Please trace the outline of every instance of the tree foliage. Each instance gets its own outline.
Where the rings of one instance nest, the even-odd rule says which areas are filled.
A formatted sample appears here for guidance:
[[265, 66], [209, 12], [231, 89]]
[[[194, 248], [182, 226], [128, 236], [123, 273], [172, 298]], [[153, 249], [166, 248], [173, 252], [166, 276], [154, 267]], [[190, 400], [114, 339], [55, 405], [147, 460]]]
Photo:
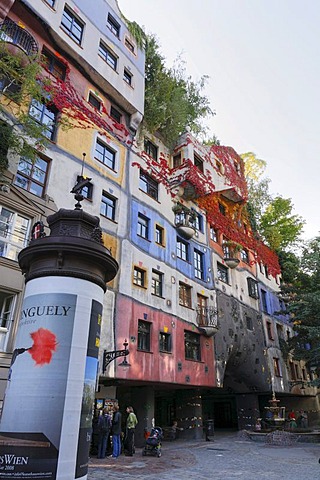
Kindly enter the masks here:
[[39, 101], [43, 100], [43, 82], [49, 83], [49, 80], [44, 79], [39, 83], [39, 76], [42, 70], [40, 56], [36, 55], [28, 58], [28, 62], [23, 54], [12, 53], [8, 50], [5, 42], [0, 41], [0, 93], [2, 97], [0, 104], [0, 116], [2, 120], [0, 123], [0, 138], [1, 142], [0, 155], [0, 176], [8, 166], [8, 151], [34, 159], [36, 154], [36, 149], [43, 149], [48, 142], [44, 134], [45, 127], [28, 115], [28, 109], [32, 98]]
[[267, 164], [265, 160], [258, 159], [252, 151], [241, 155], [245, 165], [245, 172], [248, 188], [248, 202], [247, 209], [252, 228], [264, 241], [272, 250], [279, 252], [293, 246], [298, 240], [303, 229], [304, 221], [299, 215], [293, 214], [293, 205], [291, 199], [286, 199], [278, 195], [274, 198], [269, 191], [270, 179], [263, 176]]
[[294, 208], [291, 199], [286, 199], [280, 196], [276, 196], [266, 208], [260, 219], [260, 231], [270, 248], [277, 251], [286, 249], [287, 247], [295, 244], [303, 230], [304, 220], [298, 215], [292, 213]]
[[166, 68], [164, 58], [161, 54], [159, 45], [154, 35], [148, 35], [146, 43], [145, 86], [145, 105], [144, 126], [151, 133], [157, 132], [161, 135], [168, 146], [172, 149], [180, 134], [189, 127], [191, 132], [196, 135], [206, 132], [201, 122], [207, 115], [212, 115], [213, 113], [210, 107], [208, 98], [202, 93], [207, 77], [203, 76], [198, 82], [193, 81], [190, 76], [186, 75], [185, 65], [179, 58], [175, 63], [174, 67], [170, 69]]
[[310, 366], [315, 365], [319, 370], [320, 364], [320, 236], [308, 242], [303, 249], [299, 262], [299, 267], [294, 276], [291, 275], [288, 277], [291, 282], [282, 284], [282, 292], [284, 296], [290, 300], [287, 305], [287, 309], [291, 316], [296, 334], [290, 341], [291, 352], [296, 359], [304, 359], [308, 361]]

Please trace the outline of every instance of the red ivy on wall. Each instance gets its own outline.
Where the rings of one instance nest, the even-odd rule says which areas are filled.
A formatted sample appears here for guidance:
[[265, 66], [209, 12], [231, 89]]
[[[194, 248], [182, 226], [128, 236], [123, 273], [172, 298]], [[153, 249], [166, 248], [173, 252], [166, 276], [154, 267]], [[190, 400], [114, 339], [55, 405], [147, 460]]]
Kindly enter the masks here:
[[[110, 116], [103, 105], [101, 112], [96, 109], [88, 103], [86, 99], [80, 96], [72, 84], [70, 77], [70, 67], [66, 64], [67, 69], [65, 80], [50, 76], [50, 82], [43, 81], [43, 89], [48, 93], [51, 103], [56, 107], [59, 112], [67, 117], [68, 123], [73, 122], [76, 127], [81, 129], [94, 128], [100, 129], [100, 133], [105, 136], [109, 132], [121, 142], [131, 146], [132, 142], [129, 132], [124, 125], [117, 122]], [[63, 124], [63, 116], [62, 121]]]
[[[182, 165], [172, 170], [169, 166], [169, 159], [161, 154], [158, 162], [144, 152], [139, 154], [145, 161], [146, 171], [154, 177], [158, 182], [163, 184], [173, 198], [176, 194], [173, 187], [193, 188], [194, 199], [202, 209], [206, 211], [209, 224], [220, 230], [225, 237], [240, 244], [254, 253], [257, 262], [261, 262], [267, 265], [269, 273], [274, 276], [281, 272], [276, 254], [260, 241], [254, 238], [252, 232], [244, 230], [243, 223], [248, 221], [243, 216], [243, 205], [229, 203], [226, 217], [220, 212], [218, 202], [219, 196], [209, 170], [202, 172], [196, 167], [191, 159], [183, 159]], [[63, 81], [57, 78], [52, 78], [49, 83], [44, 82], [44, 90], [49, 94], [51, 103], [79, 128], [98, 128], [101, 134], [106, 136], [110, 133], [121, 142], [128, 146], [132, 145], [131, 137], [125, 126], [117, 122], [111, 117], [103, 106], [101, 113], [90, 105], [85, 98], [81, 97], [71, 83], [69, 67], [66, 63], [67, 68], [66, 79]], [[247, 185], [244, 177], [243, 162], [233, 148], [215, 145], [205, 147], [197, 145], [201, 150], [204, 161], [211, 165], [217, 172], [221, 173], [216, 163], [216, 158], [223, 166], [223, 176], [228, 185], [236, 188], [244, 202], [247, 200]], [[178, 146], [175, 151], [181, 150], [182, 147], [195, 142], [188, 134], [184, 143]], [[140, 164], [136, 163], [132, 164], [141, 168]]]
[[[255, 261], [267, 265], [269, 273], [275, 277], [281, 273], [277, 255], [259, 240], [254, 235], [250, 228], [250, 223], [243, 208], [247, 200], [247, 187], [244, 175], [243, 162], [233, 148], [214, 145], [205, 151], [202, 156], [217, 172], [222, 174], [215, 162], [216, 157], [223, 166], [223, 176], [229, 186], [235, 187], [242, 198], [242, 202], [234, 202], [228, 201], [224, 198], [221, 202], [226, 207], [226, 215], [222, 214], [219, 208], [219, 202], [221, 198], [221, 192], [217, 192], [210, 173], [207, 169], [203, 174], [190, 159], [183, 159], [181, 166], [171, 169], [169, 165], [169, 159], [161, 155], [158, 163], [145, 152], [139, 154], [145, 161], [145, 170], [157, 181], [163, 184], [171, 196], [175, 197], [175, 187], [182, 187], [186, 189], [192, 186], [194, 195], [192, 199], [197, 203], [200, 208], [206, 211], [208, 223], [221, 232], [223, 236], [243, 246], [243, 248], [252, 251], [255, 257]], [[192, 142], [189, 135], [183, 144], [179, 145], [175, 152]], [[140, 164], [136, 162], [132, 165], [142, 168]]]

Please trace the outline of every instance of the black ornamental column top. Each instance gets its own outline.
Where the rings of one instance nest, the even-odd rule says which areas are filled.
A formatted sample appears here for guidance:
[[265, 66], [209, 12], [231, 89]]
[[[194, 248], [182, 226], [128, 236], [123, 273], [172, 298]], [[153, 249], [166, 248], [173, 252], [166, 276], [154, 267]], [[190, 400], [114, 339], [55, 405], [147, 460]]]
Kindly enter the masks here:
[[97, 284], [106, 290], [106, 283], [112, 280], [117, 274], [119, 267], [117, 262], [112, 256], [110, 251], [103, 244], [99, 218], [79, 209], [70, 210], [62, 209], [47, 218], [50, 235], [32, 239], [29, 245], [21, 251], [18, 257], [20, 267], [25, 276], [25, 282], [35, 278], [50, 276], [65, 276], [85, 279]]

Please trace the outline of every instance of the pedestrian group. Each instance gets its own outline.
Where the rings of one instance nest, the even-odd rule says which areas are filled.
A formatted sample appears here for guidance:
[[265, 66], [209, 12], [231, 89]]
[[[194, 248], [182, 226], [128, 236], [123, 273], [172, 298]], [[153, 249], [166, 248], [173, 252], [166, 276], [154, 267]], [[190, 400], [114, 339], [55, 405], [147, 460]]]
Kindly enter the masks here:
[[125, 434], [122, 433], [122, 416], [118, 404], [116, 404], [112, 407], [105, 407], [99, 417], [94, 417], [93, 422], [93, 444], [97, 436], [97, 457], [102, 459], [108, 456], [111, 458], [118, 458], [121, 453], [123, 453], [127, 456], [131, 456], [135, 453], [134, 438], [135, 429], [138, 422], [132, 406], [128, 406], [126, 409], [127, 414], [125, 430]]

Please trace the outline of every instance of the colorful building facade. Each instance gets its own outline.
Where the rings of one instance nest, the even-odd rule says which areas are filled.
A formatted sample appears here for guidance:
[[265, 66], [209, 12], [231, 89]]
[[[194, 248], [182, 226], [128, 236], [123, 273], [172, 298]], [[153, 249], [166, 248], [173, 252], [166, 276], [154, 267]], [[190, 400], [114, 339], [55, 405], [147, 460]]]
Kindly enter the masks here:
[[[12, 156], [1, 183], [0, 197], [1, 217], [0, 296], [1, 308], [0, 397], [3, 398], [20, 311], [23, 292], [23, 278], [17, 262], [18, 252], [27, 244], [33, 224], [60, 208], [73, 208], [74, 200], [70, 192], [79, 179], [87, 178], [82, 209], [100, 217], [104, 242], [120, 265], [119, 274], [109, 285], [105, 297], [100, 349], [100, 365], [96, 405], [117, 399], [122, 409], [127, 405], [133, 405], [139, 417], [138, 438], [155, 423], [166, 427], [176, 418], [186, 437], [202, 438], [204, 421], [214, 419], [217, 427], [252, 428], [274, 392], [288, 408], [304, 408], [318, 415], [317, 393], [312, 388], [300, 389], [311, 378], [304, 365], [283, 356], [280, 343], [292, 336], [292, 327], [283, 311], [283, 302], [278, 296], [281, 274], [276, 256], [254, 236], [245, 213], [247, 192], [242, 159], [231, 147], [203, 146], [188, 132], [183, 133], [172, 153], [156, 135], [150, 135], [140, 128], [144, 110], [144, 51], [135, 39], [115, 0], [98, 0], [94, 8], [84, 0], [65, 1], [57, 0], [17, 0], [3, 5], [2, 41], [15, 45], [28, 57], [36, 51], [42, 54], [43, 76], [50, 79], [50, 102], [44, 97], [42, 102], [30, 100], [29, 115], [46, 127], [49, 142], [44, 151], [38, 152], [36, 163]], [[128, 343], [130, 366], [124, 367], [118, 359], [105, 366], [106, 353], [123, 349], [123, 343]], [[3, 122], [13, 122], [9, 111], [1, 112]], [[34, 48], [30, 52], [22, 41], [27, 35]], [[63, 118], [69, 123], [63, 129]]]

